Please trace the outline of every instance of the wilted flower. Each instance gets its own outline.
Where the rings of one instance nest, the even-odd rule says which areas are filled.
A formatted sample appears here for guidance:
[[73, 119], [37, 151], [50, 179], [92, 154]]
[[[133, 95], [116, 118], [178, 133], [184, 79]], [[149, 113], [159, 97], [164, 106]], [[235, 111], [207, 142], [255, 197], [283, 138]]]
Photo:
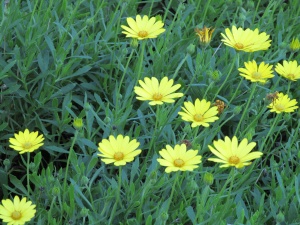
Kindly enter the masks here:
[[222, 101], [220, 100], [216, 100], [214, 104], [212, 105], [217, 106], [218, 110], [218, 115], [222, 114], [222, 111], [223, 113], [225, 106], [226, 108], [226, 104]]
[[212, 35], [215, 29], [209, 28], [208, 28], [204, 26], [203, 29], [195, 28], [196, 35], [198, 35], [200, 40], [200, 43], [206, 46], [209, 45], [210, 41], [211, 41]]

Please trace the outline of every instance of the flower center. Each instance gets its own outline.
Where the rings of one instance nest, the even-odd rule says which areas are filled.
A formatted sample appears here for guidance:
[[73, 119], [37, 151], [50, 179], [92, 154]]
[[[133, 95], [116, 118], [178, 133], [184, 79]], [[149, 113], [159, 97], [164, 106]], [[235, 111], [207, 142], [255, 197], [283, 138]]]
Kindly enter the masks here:
[[184, 161], [182, 159], [178, 158], [179, 159], [175, 159], [174, 162], [174, 166], [178, 167], [182, 167], [184, 165]]
[[19, 220], [21, 218], [22, 214], [18, 211], [15, 211], [11, 214], [11, 218], [14, 220]]
[[291, 79], [295, 79], [295, 75], [293, 74], [289, 74], [288, 73], [287, 78]]
[[243, 49], [244, 47], [244, 45], [240, 43], [236, 43], [235, 46], [237, 49]]
[[257, 72], [253, 72], [252, 75], [253, 78], [256, 79], [260, 79], [261, 77], [261, 73]]
[[235, 156], [231, 156], [228, 161], [230, 164], [234, 164], [235, 165], [239, 163], [240, 161], [239, 157]]
[[285, 109], [284, 105], [280, 104], [276, 104], [275, 107], [278, 111], [283, 111]]
[[125, 155], [121, 152], [118, 152], [114, 154], [114, 159], [118, 161], [123, 160], [124, 156]]
[[32, 147], [32, 144], [29, 142], [27, 142], [23, 144], [23, 148], [26, 149], [28, 149]]
[[203, 115], [201, 114], [195, 114], [194, 116], [194, 120], [197, 122], [199, 122], [203, 120]]
[[160, 101], [162, 99], [163, 95], [159, 93], [156, 93], [152, 96], [155, 101]]
[[139, 37], [143, 38], [147, 36], [148, 36], [148, 32], [146, 31], [139, 31], [138, 34]]

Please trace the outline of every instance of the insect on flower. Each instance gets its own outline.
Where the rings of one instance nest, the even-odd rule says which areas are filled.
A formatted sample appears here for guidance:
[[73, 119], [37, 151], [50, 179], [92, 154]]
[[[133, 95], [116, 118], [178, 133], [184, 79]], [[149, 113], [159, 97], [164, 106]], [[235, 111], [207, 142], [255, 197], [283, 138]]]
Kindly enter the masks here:
[[278, 94], [280, 93], [277, 91], [276, 92], [267, 94], [266, 97], [266, 99], [274, 104], [274, 101], [279, 98]]

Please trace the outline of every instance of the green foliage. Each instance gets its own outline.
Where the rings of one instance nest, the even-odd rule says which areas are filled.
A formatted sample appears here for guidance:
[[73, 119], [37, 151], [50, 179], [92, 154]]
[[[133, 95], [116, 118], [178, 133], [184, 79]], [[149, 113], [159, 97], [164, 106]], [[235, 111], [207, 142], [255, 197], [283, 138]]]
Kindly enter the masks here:
[[[265, 224], [299, 224], [300, 197], [299, 134], [299, 110], [289, 115], [276, 115], [268, 111], [266, 95], [276, 91], [288, 93], [290, 97], [299, 101], [300, 93], [298, 82], [290, 82], [276, 75], [267, 84], [254, 86], [239, 76], [238, 68], [250, 59], [275, 65], [283, 60], [300, 60], [298, 53], [289, 51], [288, 44], [300, 34], [298, 0], [284, 1], [271, 0], [247, 1], [222, 0], [196, 1], [159, 0], [145, 1], [130, 0], [120, 1], [63, 0], [59, 1], [47, 0], [33, 1], [10, 0], [0, 5], [1, 11], [0, 106], [0, 199], [8, 199], [16, 195], [25, 196], [37, 206], [36, 217], [28, 224], [118, 224], [122, 225], [145, 224], [198, 224], [244, 224], [248, 225]], [[234, 135], [257, 142], [257, 150], [264, 152], [263, 157], [244, 169], [223, 169], [206, 160], [210, 155], [208, 147], [213, 140]], [[182, 85], [180, 91], [186, 95], [172, 104], [165, 104], [159, 108], [137, 100], [133, 89], [139, 79], [147, 76], [160, 78], [167, 76]], [[120, 170], [111, 164], [106, 166], [98, 157], [98, 143], [104, 138], [122, 133], [140, 141], [141, 155]], [[177, 179], [175, 174], [166, 174], [157, 162], [158, 152], [168, 144], [173, 146], [185, 140], [204, 157], [201, 166], [192, 172], [180, 172]], [[177, 115], [185, 99], [193, 101], [197, 98], [206, 99], [212, 102], [218, 99], [224, 101], [227, 106], [219, 119], [208, 128], [193, 129]], [[269, 50], [252, 53], [237, 52], [221, 43], [221, 33], [231, 25], [259, 30], [271, 35], [272, 45]], [[155, 16], [160, 15], [165, 25], [166, 32], [155, 39], [148, 39], [135, 45], [122, 34], [121, 25], [126, 24], [126, 17], [135, 17], [137, 14]], [[26, 154], [21, 156], [11, 149], [8, 141], [13, 134], [27, 129], [41, 132], [45, 138], [44, 146], [29, 155], [30, 165], [26, 164]], [[193, 28], [204, 26], [216, 28], [210, 46], [202, 49]], [[77, 130], [71, 125], [75, 118], [82, 118], [84, 126]], [[213, 174], [213, 181], [209, 183], [203, 181], [206, 173]], [[30, 191], [26, 185], [28, 165], [29, 170]], [[111, 218], [114, 205], [116, 210]], [[119, 203], [115, 204], [118, 195]]]

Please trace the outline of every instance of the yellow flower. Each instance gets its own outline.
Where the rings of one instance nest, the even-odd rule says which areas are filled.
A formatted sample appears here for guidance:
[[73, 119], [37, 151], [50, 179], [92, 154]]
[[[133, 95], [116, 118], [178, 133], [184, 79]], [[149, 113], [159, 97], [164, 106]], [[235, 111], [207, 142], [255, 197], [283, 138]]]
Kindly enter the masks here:
[[298, 79], [300, 79], [300, 64], [299, 67], [296, 60], [292, 61], [288, 61], [284, 60], [283, 63], [283, 65], [279, 63], [278, 62], [275, 68], [275, 71], [280, 75], [290, 80], [295, 81]]
[[262, 152], [254, 151], [256, 152], [251, 152], [256, 145], [255, 141], [248, 144], [248, 140], [245, 138], [242, 140], [240, 144], [238, 144], [238, 140], [236, 136], [233, 137], [231, 141], [227, 135], [224, 140], [226, 141], [221, 140], [215, 141], [213, 143], [215, 148], [209, 145], [208, 147], [213, 154], [219, 158], [210, 158], [207, 160], [219, 163], [223, 163], [224, 164], [219, 167], [228, 167], [233, 166], [237, 168], [243, 168], [243, 167], [251, 164], [252, 163], [248, 161], [261, 157], [263, 153]]
[[166, 146], [166, 149], [162, 149], [159, 153], [162, 158], [157, 159], [161, 166], [166, 166], [165, 172], [168, 173], [175, 171], [192, 171], [196, 168], [197, 168], [201, 161], [202, 156], [198, 155], [198, 150], [186, 150], [186, 145], [184, 144], [180, 144], [182, 145], [175, 145], [174, 149], [169, 145]]
[[271, 43], [270, 45], [271, 40], [269, 40], [269, 35], [268, 35], [264, 32], [263, 32], [259, 34], [259, 30], [258, 29], [252, 30], [248, 29], [244, 30], [241, 28], [236, 28], [236, 26], [232, 26], [232, 31], [228, 28], [225, 29], [225, 34], [221, 33], [221, 34], [224, 39], [220, 40], [226, 45], [236, 49], [237, 50], [248, 52], [253, 52], [261, 50], [266, 50], [270, 47]]
[[38, 136], [38, 132], [29, 132], [29, 130], [27, 128], [24, 132], [24, 133], [20, 131], [19, 134], [14, 134], [14, 137], [16, 138], [10, 138], [9, 141], [11, 145], [8, 145], [12, 148], [17, 151], [19, 151], [19, 154], [22, 154], [26, 152], [32, 152], [45, 144], [43, 142], [44, 139], [42, 134]]
[[290, 49], [293, 51], [298, 51], [300, 48], [300, 42], [298, 38], [295, 39], [294, 37], [292, 41], [290, 44]]
[[212, 36], [213, 33], [215, 29], [208, 28], [204, 26], [204, 28], [203, 29], [195, 28], [196, 35], [198, 35], [200, 39], [200, 43], [206, 45], [208, 45], [210, 43]]
[[277, 97], [272, 100], [274, 101], [267, 106], [271, 109], [270, 112], [275, 112], [279, 114], [280, 113], [285, 112], [289, 113], [293, 112], [298, 108], [296, 99], [291, 100], [288, 96], [289, 95], [284, 95], [283, 93], [279, 93], [275, 96]]
[[246, 68], [241, 68], [237, 69], [242, 73], [239, 74], [252, 82], [255, 82], [266, 83], [267, 79], [270, 78], [274, 77], [274, 75], [272, 73], [272, 65], [266, 64], [263, 62], [258, 66], [256, 62], [253, 59], [252, 63], [251, 61], [247, 62], [244, 63], [245, 67]]
[[173, 86], [173, 79], [168, 80], [168, 77], [164, 77], [159, 83], [158, 79], [154, 77], [150, 78], [147, 77], [143, 79], [145, 81], [139, 80], [139, 85], [140, 83], [141, 87], [136, 86], [135, 88], [134, 86], [134, 92], [138, 95], [137, 99], [143, 101], [150, 101], [149, 103], [150, 105], [163, 104], [164, 102], [169, 103], [173, 103], [175, 98], [183, 97], [183, 93], [174, 93], [175, 91], [181, 87], [181, 85], [177, 84]]
[[122, 31], [123, 34], [126, 34], [126, 37], [135, 38], [139, 40], [141, 40], [151, 38], [155, 38], [166, 30], [163, 28], [164, 24], [163, 22], [159, 20], [157, 22], [155, 17], [151, 17], [150, 20], [146, 15], [142, 17], [138, 14], [135, 21], [132, 17], [127, 18], [127, 22], [129, 26], [130, 27], [122, 25], [120, 26], [126, 31]]
[[130, 140], [128, 136], [118, 135], [116, 139], [115, 137], [111, 135], [110, 134], [109, 139], [103, 139], [99, 144], [98, 150], [102, 153], [97, 155], [101, 157], [102, 157], [102, 161], [107, 164], [114, 163], [115, 166], [121, 166], [126, 165], [126, 163], [134, 161], [134, 157], [141, 153], [141, 150], [136, 148], [138, 148], [140, 143], [135, 140], [137, 139]]
[[9, 200], [11, 199], [2, 200], [2, 205], [0, 205], [0, 218], [9, 225], [22, 225], [31, 220], [34, 216], [36, 212], [35, 205], [30, 201], [26, 202], [26, 198], [25, 197], [21, 199], [21, 202], [19, 196], [15, 196], [13, 201]]
[[209, 101], [196, 99], [194, 104], [191, 102], [184, 102], [185, 107], [181, 107], [184, 112], [180, 112], [177, 114], [181, 115], [182, 119], [182, 120], [190, 122], [192, 122], [191, 127], [195, 127], [200, 126], [208, 127], [210, 123], [215, 121], [219, 118], [216, 116], [218, 113], [218, 107], [216, 106], [211, 107], [211, 103]]

